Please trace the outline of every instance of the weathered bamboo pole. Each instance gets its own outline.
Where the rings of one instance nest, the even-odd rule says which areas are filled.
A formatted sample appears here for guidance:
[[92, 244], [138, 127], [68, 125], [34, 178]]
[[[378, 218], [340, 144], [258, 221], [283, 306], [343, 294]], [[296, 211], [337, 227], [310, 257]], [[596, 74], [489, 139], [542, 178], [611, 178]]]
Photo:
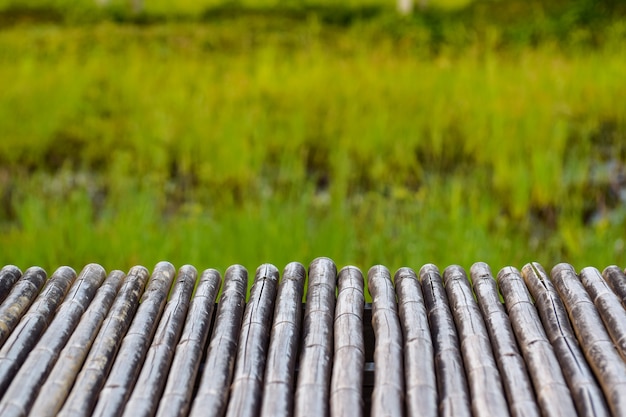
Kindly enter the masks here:
[[62, 302], [70, 287], [76, 278], [76, 273], [71, 267], [60, 267], [54, 273], [38, 297], [11, 334], [0, 351], [0, 393], [4, 393], [28, 355], [52, 320], [58, 307]]
[[262, 405], [260, 414], [264, 417], [287, 417], [293, 414], [293, 395], [295, 387], [295, 370], [299, 345], [301, 322], [303, 292], [306, 275], [305, 269], [300, 263], [292, 262], [285, 267], [282, 279], [279, 286], [266, 364]]
[[[72, 373], [66, 373], [60, 370], [49, 377], [50, 390], [55, 393], [53, 402], [39, 396], [31, 411], [40, 417], [57, 415], [57, 409], [59, 416], [87, 416], [91, 415], [101, 389], [109, 373], [123, 339], [133, 319], [149, 275], [148, 270], [142, 266], [136, 266], [131, 268], [108, 313], [80, 371], [76, 376]], [[69, 393], [66, 391], [74, 385]], [[43, 389], [49, 384], [48, 380]]]
[[618, 297], [623, 307], [626, 308], [626, 276], [625, 272], [618, 267], [614, 265], [613, 266], [609, 266], [604, 269], [602, 274], [604, 279], [605, 279], [613, 291]]
[[626, 361], [626, 311], [620, 302], [618, 298], [609, 287], [598, 270], [592, 267], [582, 268], [580, 276], [583, 285], [587, 291], [597, 310], [609, 334], [622, 358]]
[[199, 387], [191, 408], [190, 417], [222, 416], [226, 409], [229, 393], [228, 388], [231, 382], [238, 343], [238, 336], [242, 321], [248, 281], [248, 272], [242, 265], [233, 265], [228, 268], [225, 274], [223, 291], [218, 306], [213, 333], [206, 354], [206, 359]]
[[129, 417], [150, 417], [154, 415], [158, 406], [158, 402], [163, 391], [176, 346], [180, 337], [197, 277], [197, 271], [192, 265], [186, 265], [180, 268], [169, 299], [166, 305], [156, 331], [151, 345], [147, 352], [134, 388], [125, 406], [123, 415]]
[[394, 276], [395, 288], [397, 294], [399, 315], [404, 337], [404, 371], [406, 387], [406, 410], [408, 415], [416, 416], [433, 417], [437, 416], [438, 399], [434, 357], [434, 349], [430, 329], [428, 323], [428, 316], [420, 283], [414, 271], [409, 268], [400, 268]]
[[332, 367], [333, 337], [333, 324], [336, 300], [335, 296], [337, 272], [334, 262], [328, 258], [317, 258], [309, 265], [308, 286], [303, 326], [303, 343], [299, 366], [299, 371], [295, 399], [295, 415], [321, 417], [329, 415], [329, 390]]
[[602, 389], [610, 409], [614, 416], [626, 416], [626, 365], [620, 356], [602, 322], [601, 318], [590, 297], [579, 280], [573, 266], [563, 263], [555, 266], [551, 272], [551, 277], [568, 313], [577, 336], [589, 364], [593, 370]]
[[183, 331], [175, 353], [171, 368], [177, 371], [169, 373], [163, 395], [160, 401], [157, 413], [157, 417], [181, 417], [186, 416], [191, 405], [191, 399], [200, 364], [203, 350], [209, 333], [216, 297], [221, 285], [221, 277], [218, 271], [214, 269], [207, 269], [202, 274], [188, 312]]
[[444, 270], [443, 279], [459, 337], [461, 346], [461, 351], [470, 388], [472, 413], [475, 417], [480, 416], [508, 416], [509, 412], [499, 372], [494, 357], [486, 327], [465, 272], [460, 266], [452, 265]]
[[262, 402], [263, 380], [268, 345], [279, 277], [279, 271], [274, 265], [264, 264], [257, 268], [254, 281], [246, 307], [240, 332], [237, 356], [230, 397], [226, 415], [230, 417], [253, 417], [257, 415]]
[[596, 382], [595, 377], [586, 361], [572, 328], [564, 305], [547, 274], [540, 264], [534, 262], [525, 265], [522, 269], [522, 275], [527, 287], [532, 295], [548, 338], [553, 347], [567, 383], [571, 391], [573, 400], [579, 414], [587, 416], [606, 416], [610, 414], [603, 395]]
[[555, 416], [573, 416], [577, 414], [571, 395], [552, 346], [548, 339], [521, 275], [518, 270], [512, 267], [505, 267], [499, 272], [497, 280], [506, 305], [512, 326], [526, 362], [530, 376], [534, 386], [539, 406], [544, 417]]
[[374, 389], [372, 395], [371, 416], [400, 416], [404, 414], [404, 383], [403, 360], [403, 337], [397, 310], [395, 291], [391, 279], [391, 275], [387, 268], [381, 265], [371, 267], [368, 273], [368, 288], [372, 298], [372, 325], [375, 336], [375, 347], [374, 356], [375, 376]]
[[16, 266], [12, 265], [5, 265], [0, 271], [0, 305], [5, 300], [14, 284], [17, 282], [22, 275], [22, 271]]
[[499, 296], [495, 280], [488, 265], [481, 262], [473, 264], [470, 271], [475, 295], [487, 328], [507, 399], [511, 415], [515, 417], [539, 417], [540, 413], [536, 402], [532, 384], [529, 378], [523, 357], [519, 351], [510, 322]]
[[2, 347], [15, 327], [39, 294], [40, 290], [46, 281], [47, 275], [45, 271], [38, 267], [32, 267], [27, 269], [20, 279], [12, 286], [11, 290], [0, 307], [0, 348]]
[[136, 314], [120, 346], [118, 354], [110, 373], [100, 394], [94, 410], [93, 416], [118, 416], [122, 414], [125, 404], [133, 389], [149, 346], [154, 335], [166, 303], [167, 298], [176, 270], [170, 262], [159, 262], [156, 266], [142, 298]]
[[98, 291], [63, 349], [38, 393], [31, 410], [31, 415], [42, 416], [51, 416], [56, 414], [60, 409], [93, 343], [126, 275], [122, 271], [114, 270], [109, 275]]
[[362, 397], [363, 373], [365, 357], [363, 330], [364, 292], [364, 280], [361, 272], [357, 267], [349, 266], [341, 269], [338, 276], [338, 292], [336, 304], [334, 323], [334, 347], [333, 366], [331, 379], [330, 400], [331, 416], [351, 416], [358, 417], [362, 415], [364, 406]]
[[27, 415], [43, 383], [48, 376], [54, 364], [79, 322], [81, 317], [90, 304], [106, 275], [105, 269], [95, 263], [85, 266], [73, 284], [64, 300], [58, 309], [53, 319], [34, 348], [30, 353], [13, 379], [0, 404], [0, 414], [4, 417], [18, 417]]
[[446, 294], [438, 268], [432, 264], [426, 264], [420, 270], [419, 274], [429, 321], [435, 355], [435, 366], [439, 398], [438, 410], [441, 416], [459, 417], [464, 416], [471, 417], [470, 397], [458, 336]]

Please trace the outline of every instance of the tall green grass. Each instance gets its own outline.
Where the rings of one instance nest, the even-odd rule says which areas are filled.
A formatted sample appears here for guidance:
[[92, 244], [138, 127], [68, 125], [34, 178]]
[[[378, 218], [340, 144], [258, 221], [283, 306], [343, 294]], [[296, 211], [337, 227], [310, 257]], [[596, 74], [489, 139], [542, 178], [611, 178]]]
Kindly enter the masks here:
[[[294, 23], [269, 18], [217, 19], [208, 24], [192, 22], [138, 25], [103, 22], [87, 25], [18, 25], [0, 31], [0, 196], [0, 263], [49, 267], [100, 262], [108, 268], [127, 269], [134, 264], [152, 265], [161, 259], [223, 269], [238, 262], [252, 270], [264, 261], [281, 267], [291, 260], [307, 263], [317, 256], [331, 256], [339, 265], [354, 264], [365, 269], [375, 263], [418, 267], [427, 262], [468, 265], [481, 259], [496, 268], [537, 260], [548, 266], [565, 260], [577, 266], [625, 264], [626, 208], [614, 194], [616, 174], [609, 169], [626, 165], [626, 91], [623, 46], [626, 24], [618, 18], [605, 27], [598, 46], [584, 33], [503, 48], [504, 27], [495, 26], [458, 32], [451, 22], [444, 42], [433, 40], [434, 32], [418, 20], [367, 20], [340, 27], [326, 24], [313, 16]], [[392, 21], [407, 27], [387, 31]]]

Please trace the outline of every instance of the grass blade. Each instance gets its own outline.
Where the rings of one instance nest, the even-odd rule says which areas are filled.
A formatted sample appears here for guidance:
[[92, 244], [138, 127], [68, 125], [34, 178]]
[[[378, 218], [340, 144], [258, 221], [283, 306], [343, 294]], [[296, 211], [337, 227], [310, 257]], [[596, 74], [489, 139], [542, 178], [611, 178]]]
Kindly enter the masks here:
[[434, 356], [434, 349], [430, 329], [428, 323], [428, 316], [420, 283], [414, 271], [409, 268], [401, 268], [395, 273], [394, 280], [398, 303], [399, 316], [403, 332], [404, 348], [404, 371], [406, 387], [406, 410], [408, 415], [437, 416], [437, 408], [438, 400]]
[[308, 287], [303, 325], [303, 345], [301, 351], [294, 409], [296, 416], [311, 416], [322, 417], [329, 414], [329, 389], [332, 367], [333, 335], [333, 324], [336, 301], [335, 295], [337, 275], [336, 267], [332, 260], [325, 258], [317, 258], [309, 265], [308, 282]]
[[458, 339], [457, 332], [439, 270], [434, 264], [426, 264], [420, 270], [419, 274], [428, 315], [429, 322], [435, 355], [435, 367], [437, 378], [439, 401], [438, 409], [441, 416], [471, 416], [470, 395]]
[[331, 415], [336, 416], [352, 416], [357, 417], [363, 415], [363, 403], [362, 394], [364, 361], [365, 362], [363, 330], [364, 292], [364, 282], [362, 272], [356, 267], [349, 266], [341, 269], [338, 276], [338, 292], [336, 304], [334, 323], [334, 346], [333, 367], [331, 381], [330, 401]]
[[[135, 314], [148, 277], [148, 270], [140, 265], [131, 268], [107, 316], [101, 326], [101, 330], [98, 334], [80, 372], [76, 377], [73, 387], [62, 406], [58, 416], [86, 416], [91, 415], [101, 389], [104, 384], [116, 357], [118, 350]], [[44, 402], [39, 403], [39, 397], [33, 407], [33, 414], [36, 410], [38, 416], [52, 416], [56, 414], [55, 408], [48, 408]], [[61, 387], [72, 382], [59, 379], [54, 385]], [[63, 393], [59, 388], [55, 388], [59, 394], [61, 402]]]
[[147, 352], [141, 370], [129, 399], [125, 406], [123, 416], [129, 416], [146, 417], [154, 415], [158, 406], [158, 402], [163, 390], [174, 353], [175, 348], [180, 336], [197, 276], [197, 270], [192, 266], [186, 265], [180, 268], [169, 299], [166, 305], [150, 347]]
[[381, 265], [371, 267], [368, 273], [368, 288], [372, 298], [372, 326], [374, 330], [375, 338], [374, 364], [375, 368], [375, 381], [372, 395], [371, 416], [377, 416], [389, 415], [399, 416], [404, 414], [404, 384], [403, 361], [403, 337], [397, 310], [396, 297], [390, 274], [387, 268]]
[[486, 327], [465, 272], [460, 266], [452, 265], [444, 269], [443, 280], [461, 344], [461, 350], [470, 390], [472, 411], [474, 416], [504, 416], [509, 414], [500, 376], [494, 357]]
[[255, 416], [261, 404], [266, 357], [279, 277], [279, 272], [275, 266], [270, 264], [264, 264], [257, 268], [253, 285], [250, 292], [250, 296], [245, 310], [239, 338], [239, 344], [233, 381], [231, 385], [231, 393], [226, 415], [234, 417], [239, 416]]
[[0, 351], [0, 393], [4, 393], [22, 364], [52, 320], [58, 307], [62, 302], [70, 287], [76, 278], [76, 272], [70, 267], [59, 267], [54, 273], [38, 297], [11, 334]]
[[539, 417], [540, 413], [536, 402], [532, 384], [528, 375], [524, 360], [518, 348], [511, 324], [499, 296], [495, 280], [488, 265], [480, 262], [472, 265], [470, 271], [474, 292], [488, 331], [495, 358], [497, 362], [511, 415], [515, 417]]
[[205, 364], [198, 391], [192, 405], [190, 416], [199, 417], [206, 415], [215, 416], [223, 415], [227, 406], [229, 387], [231, 382], [238, 343], [238, 335], [242, 322], [248, 279], [248, 272], [243, 266], [233, 265], [226, 269], [223, 292], [218, 307], [213, 334], [207, 351]]
[[500, 271], [497, 278], [500, 289], [505, 301], [511, 323], [524, 358], [532, 381], [534, 386], [539, 406], [543, 416], [571, 416], [576, 415], [576, 410], [569, 390], [552, 346], [549, 341], [540, 320], [539, 316], [521, 276], [518, 270], [512, 267], [506, 267]]
[[16, 282], [0, 307], [0, 348], [2, 347], [15, 327], [39, 294], [39, 292], [47, 278], [46, 272], [42, 269], [38, 267], [32, 267], [27, 269], [21, 278]]
[[626, 276], [625, 272], [618, 267], [613, 265], [613, 266], [606, 267], [603, 271], [602, 275], [613, 291], [618, 297], [623, 307], [626, 308]]
[[53, 319], [34, 348], [30, 353], [13, 379], [0, 405], [0, 416], [22, 416], [28, 414], [42, 384], [46, 379], [65, 345], [69, 339], [106, 275], [105, 270], [98, 264], [88, 264], [81, 272], [73, 284], [63, 302], [59, 307]]
[[33, 404], [31, 414], [39, 416], [54, 415], [59, 411], [93, 343], [126, 275], [121, 271], [112, 271], [98, 291], [59, 356]]
[[19, 280], [22, 275], [21, 270], [17, 267], [13, 265], [5, 265], [0, 271], [0, 305], [5, 300], [14, 284]]
[[285, 267], [278, 292], [264, 378], [264, 388], [261, 412], [261, 416], [268, 417], [282, 417], [291, 416], [293, 412], [293, 397], [295, 382], [295, 372], [300, 336], [303, 292], [306, 273], [305, 269], [300, 263], [292, 262]]
[[137, 312], [122, 342], [116, 359], [105, 384], [99, 395], [93, 415], [98, 416], [119, 416], [123, 412], [124, 406], [132, 391], [151, 341], [154, 335], [166, 302], [175, 272], [174, 266], [167, 262], [159, 262], [156, 266], [139, 305]]
[[613, 415], [618, 416], [626, 415], [626, 365], [618, 353], [607, 331], [603, 325], [601, 318], [590, 297], [583, 287], [572, 266], [562, 263], [554, 267], [551, 272], [551, 277], [568, 313], [577, 336], [588, 362], [595, 374]]
[[156, 416], [161, 417], [175, 416], [179, 417], [186, 416], [190, 408], [192, 395], [199, 368], [203, 350], [208, 336], [216, 298], [221, 284], [221, 278], [219, 272], [213, 269], [207, 269], [202, 273], [193, 299], [189, 308], [183, 331], [175, 353], [171, 368], [177, 371], [169, 373], [163, 396], [160, 401]]

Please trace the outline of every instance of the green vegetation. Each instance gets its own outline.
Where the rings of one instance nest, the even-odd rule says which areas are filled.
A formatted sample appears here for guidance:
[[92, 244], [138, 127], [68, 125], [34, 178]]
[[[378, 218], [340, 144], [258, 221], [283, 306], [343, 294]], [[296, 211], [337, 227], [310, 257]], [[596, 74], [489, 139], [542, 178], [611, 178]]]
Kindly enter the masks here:
[[477, 1], [461, 8], [443, 10], [435, 3], [409, 17], [397, 16], [390, 1], [353, 2], [337, 8], [332, 2], [178, 2], [148, 1], [140, 15], [121, 2], [102, 9], [87, 1], [40, 0], [0, 2], [0, 264], [40, 265], [51, 271], [63, 263], [78, 269], [90, 261], [125, 270], [138, 263], [152, 268], [159, 260], [221, 269], [238, 262], [252, 271], [264, 261], [282, 268], [291, 260], [307, 264], [317, 256], [330, 256], [340, 265], [355, 264], [364, 270], [379, 262], [394, 270], [403, 265], [418, 268], [425, 263], [470, 265], [483, 260], [495, 268], [537, 261], [548, 267], [563, 261], [580, 267], [626, 263], [626, 171], [626, 10], [616, 1]]

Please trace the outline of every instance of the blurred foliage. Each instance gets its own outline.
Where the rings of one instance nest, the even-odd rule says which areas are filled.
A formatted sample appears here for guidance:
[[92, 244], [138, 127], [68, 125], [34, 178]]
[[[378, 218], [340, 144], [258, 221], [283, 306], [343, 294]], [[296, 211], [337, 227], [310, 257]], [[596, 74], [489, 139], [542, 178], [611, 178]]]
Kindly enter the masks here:
[[79, 268], [89, 261], [124, 270], [137, 263], [150, 266], [160, 260], [224, 269], [231, 263], [242, 263], [252, 271], [260, 262], [274, 262], [279, 268], [294, 260], [306, 263], [318, 256], [331, 256], [341, 266], [352, 263], [364, 269], [376, 263], [418, 268], [425, 263], [469, 265], [484, 260], [496, 268], [538, 260], [547, 267], [566, 260], [578, 267], [626, 263], [623, 232], [626, 228], [626, 70], [624, 5], [616, 1], [515, 1], [435, 2], [407, 17], [395, 14], [394, 2], [268, 1], [146, 3], [142, 13], [133, 13], [128, 2], [114, 2], [105, 8], [83, 0], [0, 1], [0, 214], [0, 264], [37, 265], [52, 269], [63, 263]]

